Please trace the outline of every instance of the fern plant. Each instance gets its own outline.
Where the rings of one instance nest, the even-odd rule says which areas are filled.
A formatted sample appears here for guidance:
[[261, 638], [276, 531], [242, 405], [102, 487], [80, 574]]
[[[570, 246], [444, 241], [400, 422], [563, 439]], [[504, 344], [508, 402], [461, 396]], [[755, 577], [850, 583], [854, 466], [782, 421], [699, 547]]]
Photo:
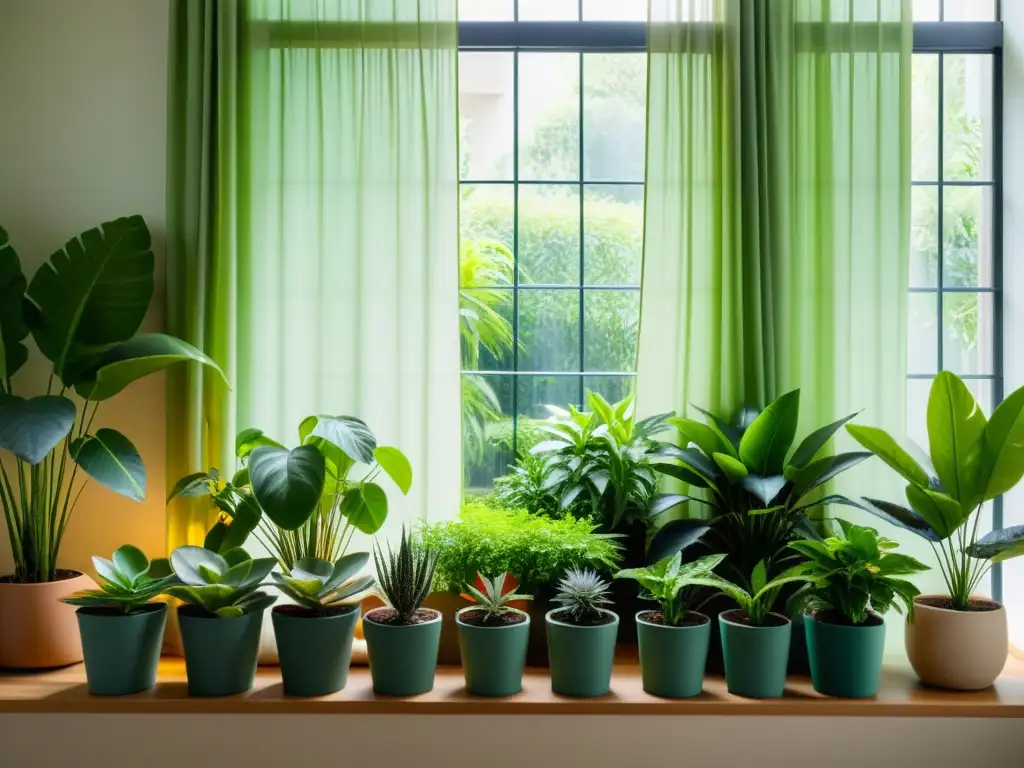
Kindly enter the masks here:
[[606, 606], [612, 603], [609, 594], [610, 584], [595, 571], [589, 570], [570, 569], [558, 583], [557, 592], [553, 600], [563, 606], [562, 614], [573, 624], [584, 625], [600, 623], [606, 614]]
[[374, 586], [373, 576], [365, 576], [354, 578], [367, 562], [370, 556], [364, 551], [343, 556], [334, 563], [311, 557], [300, 559], [287, 575], [273, 572], [271, 576], [279, 590], [301, 606], [322, 616], [332, 615], [352, 610], [358, 606], [357, 597]]
[[514, 611], [510, 604], [511, 602], [533, 600], [533, 595], [521, 594], [516, 591], [518, 585], [513, 577], [507, 573], [500, 574], [492, 580], [478, 572], [476, 585], [466, 585], [467, 592], [462, 595], [465, 599], [472, 601], [476, 604], [461, 610], [466, 611], [480, 611], [485, 614], [483, 618], [484, 622], [495, 621], [504, 614]]
[[403, 524], [399, 547], [396, 553], [388, 544], [388, 552], [386, 557], [379, 544], [375, 545], [374, 558], [380, 592], [388, 604], [396, 613], [396, 623], [406, 625], [413, 623], [414, 617], [430, 593], [438, 556], [434, 550], [417, 544], [407, 532]]
[[142, 551], [131, 545], [123, 545], [114, 552], [111, 559], [93, 556], [93, 563], [101, 582], [100, 589], [83, 590], [60, 599], [61, 601], [75, 606], [100, 608], [115, 607], [127, 614], [138, 612], [169, 588], [181, 583], [172, 571], [168, 559], [164, 558], [149, 561]]

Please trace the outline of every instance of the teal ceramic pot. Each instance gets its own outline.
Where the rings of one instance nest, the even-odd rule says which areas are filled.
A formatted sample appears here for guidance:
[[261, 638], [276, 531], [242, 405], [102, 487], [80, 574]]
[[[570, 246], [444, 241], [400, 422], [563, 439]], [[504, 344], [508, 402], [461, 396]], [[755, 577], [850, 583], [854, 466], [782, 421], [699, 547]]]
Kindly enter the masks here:
[[737, 695], [753, 698], [776, 698], [784, 695], [791, 634], [791, 621], [780, 614], [771, 613], [768, 618], [776, 624], [763, 626], [750, 626], [742, 623], [745, 613], [738, 610], [730, 610], [719, 615], [725, 673], [728, 691]]
[[442, 616], [437, 610], [433, 619], [419, 624], [405, 625], [380, 624], [373, 621], [374, 614], [383, 609], [377, 609], [364, 615], [363, 632], [366, 641], [374, 693], [393, 696], [414, 696], [432, 691], [437, 663], [441, 632]]
[[343, 689], [347, 682], [354, 632], [359, 616], [358, 606], [354, 606], [345, 612], [324, 616], [294, 605], [280, 605], [273, 608], [271, 614], [285, 695], [308, 697], [327, 695]]
[[524, 612], [515, 609], [511, 612], [524, 618], [520, 623], [501, 626], [477, 626], [463, 621], [463, 615], [478, 609], [472, 608], [460, 610], [456, 617], [462, 664], [468, 692], [474, 695], [493, 697], [511, 696], [522, 690], [522, 680], [530, 637], [530, 616]]
[[685, 698], [697, 696], [701, 693], [711, 633], [711, 623], [709, 618], [703, 614], [692, 612], [687, 615], [688, 620], [697, 620], [701, 623], [674, 627], [650, 622], [643, 617], [653, 613], [649, 610], [636, 613], [642, 681], [644, 690], [653, 695], [669, 698]]
[[252, 687], [254, 680], [264, 611], [255, 611], [236, 618], [219, 618], [193, 606], [183, 605], [177, 609], [185, 660], [189, 695], [200, 697], [228, 696], [246, 691]]
[[818, 617], [808, 615], [805, 620], [812, 681], [816, 692], [832, 696], [848, 698], [867, 698], [877, 694], [883, 659], [885, 640], [885, 624], [878, 616], [876, 624], [856, 626], [829, 623]]
[[126, 614], [119, 609], [79, 607], [76, 612], [81, 638], [89, 693], [100, 695], [123, 695], [149, 690], [155, 683], [167, 614], [167, 603], [150, 603], [134, 614]]
[[553, 618], [564, 609], [557, 608], [548, 612], [545, 617], [548, 642], [549, 664], [553, 691], [558, 694], [577, 697], [595, 697], [609, 693], [618, 629], [619, 617], [611, 611], [602, 611], [615, 620], [607, 624], [595, 626], [577, 626]]

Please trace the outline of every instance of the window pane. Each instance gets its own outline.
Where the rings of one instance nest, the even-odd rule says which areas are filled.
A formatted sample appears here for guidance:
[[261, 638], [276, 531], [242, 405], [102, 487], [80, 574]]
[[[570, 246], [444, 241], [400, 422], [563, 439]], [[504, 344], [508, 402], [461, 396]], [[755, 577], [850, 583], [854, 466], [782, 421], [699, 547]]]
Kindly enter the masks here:
[[912, 16], [914, 21], [938, 21], [940, 17], [939, 7], [940, 5], [940, 0], [913, 0], [913, 5]]
[[532, 184], [519, 186], [519, 256], [520, 282], [526, 284], [579, 285], [580, 242], [580, 216], [579, 187], [575, 185], [540, 185]]
[[945, 293], [943, 299], [943, 368], [961, 374], [993, 374], [994, 302], [992, 293]]
[[579, 0], [518, 0], [518, 19], [524, 21], [546, 21], [579, 20]]
[[[944, 21], [996, 21], [996, 0], [945, 0], [944, 15]], [[1019, 2], [1019, 0], [1007, 0], [1014, 2]]]
[[915, 54], [912, 59], [912, 179], [916, 181], [936, 181], [938, 177], [939, 126], [938, 103], [939, 94], [938, 71], [938, 56], [930, 54]]
[[580, 390], [582, 377], [577, 375], [550, 376], [534, 375], [521, 375], [517, 377], [518, 393], [518, 406], [521, 419], [547, 419], [552, 415], [547, 406], [555, 406], [564, 410], [569, 404], [580, 406]]
[[989, 287], [992, 283], [993, 268], [992, 261], [992, 191], [990, 187], [944, 187], [943, 194], [943, 280], [945, 286], [968, 287]]
[[458, 7], [458, 16], [460, 21], [512, 21], [514, 17], [514, 0], [459, 0]]
[[907, 435], [918, 449], [927, 451], [929, 445], [927, 431], [927, 405], [932, 379], [909, 379], [907, 383]]
[[563, 372], [578, 371], [580, 367], [579, 332], [579, 292], [575, 290], [528, 289], [519, 291], [519, 319], [518, 328], [521, 347], [519, 355], [519, 371]]
[[647, 21], [647, 0], [583, 0], [583, 20], [609, 21]]
[[611, 404], [620, 401], [635, 391], [635, 376], [585, 376], [583, 380], [585, 391], [597, 392]]
[[506, 375], [464, 375], [462, 381], [463, 423], [463, 445], [464, 483], [467, 490], [485, 492], [492, 487], [494, 478], [503, 474], [512, 460], [512, 393], [514, 385], [514, 377]]
[[579, 110], [579, 53], [520, 53], [519, 58], [519, 174], [520, 179], [549, 181], [574, 180], [579, 178], [580, 117]]
[[[461, 202], [460, 207], [460, 223], [463, 252], [468, 248], [483, 247], [489, 240], [510, 248], [513, 244], [514, 196], [514, 188], [512, 184], [478, 185], [464, 185], [460, 187]], [[461, 284], [471, 286], [475, 284], [470, 276], [463, 276]]]
[[584, 297], [584, 369], [590, 371], [634, 371], [636, 367], [637, 346], [640, 302], [639, 290], [621, 291], [599, 290], [586, 290]]
[[584, 246], [585, 250], [584, 281], [586, 285], [639, 285], [643, 251], [643, 202], [644, 186], [639, 185], [587, 185], [584, 192]]
[[583, 115], [584, 177], [585, 181], [644, 181], [646, 106], [646, 54], [613, 54], [585, 54], [583, 79], [584, 91]]
[[460, 178], [472, 180], [512, 180], [514, 116], [514, 62], [512, 53], [496, 52], [460, 52], [459, 59]]
[[938, 370], [937, 329], [937, 299], [935, 293], [912, 293], [909, 298], [908, 357], [908, 374], [935, 374]]
[[938, 190], [936, 186], [916, 186], [912, 188], [911, 203], [911, 238], [910, 287], [937, 287], [938, 257]]
[[974, 55], [946, 54], [944, 58], [944, 103], [943, 168], [944, 178], [955, 180], [992, 180], [992, 57], [987, 55]]
[[513, 291], [509, 289], [485, 289], [463, 288], [460, 292], [460, 333], [463, 370], [508, 371], [513, 370]]

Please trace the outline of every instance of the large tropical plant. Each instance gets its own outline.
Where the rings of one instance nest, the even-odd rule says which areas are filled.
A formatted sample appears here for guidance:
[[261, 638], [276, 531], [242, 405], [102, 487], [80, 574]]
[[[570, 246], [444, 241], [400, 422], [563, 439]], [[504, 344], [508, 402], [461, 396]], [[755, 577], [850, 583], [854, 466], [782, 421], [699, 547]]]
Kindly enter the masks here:
[[864, 499], [865, 507], [874, 514], [929, 541], [935, 553], [955, 610], [968, 610], [972, 594], [992, 564], [1024, 554], [1024, 524], [978, 536], [981, 506], [1013, 488], [1024, 476], [1024, 387], [1015, 391], [996, 408], [989, 421], [965, 383], [952, 372], [939, 372], [931, 388], [927, 410], [930, 461], [922, 465], [889, 434], [875, 427], [848, 425], [847, 429], [854, 438], [908, 481], [905, 493], [909, 507], [877, 499]]
[[799, 556], [787, 547], [795, 538], [820, 537], [808, 514], [812, 509], [831, 503], [854, 504], [841, 495], [823, 495], [822, 488], [837, 475], [871, 456], [867, 451], [820, 455], [832, 436], [857, 414], [853, 414], [811, 432], [793, 450], [799, 415], [799, 389], [781, 396], [762, 410], [743, 408], [729, 421], [699, 409], [706, 422], [685, 418], [667, 419], [679, 431], [681, 447], [669, 444], [660, 449], [656, 469], [691, 486], [692, 493], [664, 493], [653, 502], [653, 512], [659, 513], [684, 503], [700, 504], [709, 514], [707, 519], [673, 519], [660, 528], [652, 541], [647, 557], [653, 563], [676, 551], [702, 547], [729, 557], [721, 566], [730, 571], [734, 581], [744, 583], [759, 562], [764, 562], [770, 576], [779, 572]]
[[[208, 357], [185, 341], [160, 333], [136, 335], [147, 311], [154, 289], [154, 257], [149, 230], [140, 215], [109, 221], [69, 241], [41, 265], [29, 282], [6, 232], [0, 227], [0, 449], [13, 454], [14, 464], [0, 464], [0, 505], [3, 509], [15, 566], [14, 581], [30, 583], [55, 580], [60, 545], [84, 483], [91, 479], [132, 500], [141, 501], [146, 494], [146, 471], [139, 453], [127, 437], [112, 428], [91, 429], [99, 406], [139, 379], [179, 362], [196, 361], [221, 371]], [[13, 378], [29, 357], [25, 341], [29, 334], [52, 367], [44, 393], [25, 398], [14, 393]]]

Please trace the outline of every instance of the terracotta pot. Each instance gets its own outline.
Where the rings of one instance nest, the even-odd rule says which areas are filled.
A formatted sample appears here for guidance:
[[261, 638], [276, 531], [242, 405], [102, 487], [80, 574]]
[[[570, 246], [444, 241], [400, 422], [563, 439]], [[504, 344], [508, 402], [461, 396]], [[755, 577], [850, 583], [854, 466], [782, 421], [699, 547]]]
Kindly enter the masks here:
[[61, 570], [57, 581], [40, 583], [13, 583], [0, 581], [0, 668], [35, 669], [58, 667], [81, 662], [83, 657], [75, 606], [60, 602], [59, 598], [84, 589], [93, 589], [97, 586], [91, 578], [77, 571]]
[[[905, 643], [908, 658], [915, 672], [924, 684], [958, 690], [980, 690], [992, 685], [1003, 669], [1009, 651], [1007, 621], [1005, 607], [1000, 604], [998, 610], [980, 611], [960, 611], [932, 606], [920, 601], [930, 598], [949, 598], [943, 595], [920, 595], [915, 600], [915, 622], [906, 624]], [[977, 596], [971, 600], [989, 600]]]

